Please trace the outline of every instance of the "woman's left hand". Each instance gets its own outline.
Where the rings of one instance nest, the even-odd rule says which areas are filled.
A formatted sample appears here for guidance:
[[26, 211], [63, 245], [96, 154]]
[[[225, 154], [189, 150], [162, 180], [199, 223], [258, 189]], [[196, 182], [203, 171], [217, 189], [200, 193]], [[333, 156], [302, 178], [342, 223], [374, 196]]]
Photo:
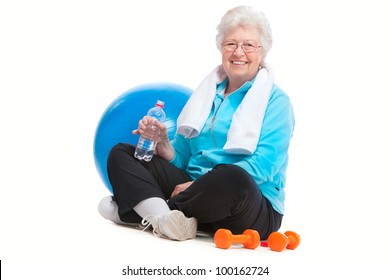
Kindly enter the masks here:
[[171, 195], [171, 198], [177, 195], [189, 187], [193, 182], [194, 181], [190, 181], [180, 184], [176, 185], [175, 189], [174, 190]]

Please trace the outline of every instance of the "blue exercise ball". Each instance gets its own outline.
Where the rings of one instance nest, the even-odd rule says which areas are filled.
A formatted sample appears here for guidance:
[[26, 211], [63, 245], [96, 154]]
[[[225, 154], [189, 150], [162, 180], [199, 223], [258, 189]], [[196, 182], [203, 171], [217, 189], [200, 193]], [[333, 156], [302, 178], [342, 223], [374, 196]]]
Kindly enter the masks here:
[[139, 120], [145, 116], [150, 108], [154, 107], [157, 100], [164, 101], [164, 110], [166, 114], [166, 119], [164, 122], [168, 131], [169, 139], [172, 140], [176, 131], [176, 121], [182, 109], [192, 93], [192, 90], [184, 86], [172, 83], [150, 83], [135, 87], [127, 91], [115, 99], [107, 108], [103, 114], [99, 122], [95, 133], [94, 142], [94, 159], [97, 170], [106, 187], [112, 194], [112, 187], [109, 181], [106, 167], [108, 155], [112, 147], [119, 143], [123, 142], [137, 145], [139, 136], [131, 133], [133, 129], [137, 129]]

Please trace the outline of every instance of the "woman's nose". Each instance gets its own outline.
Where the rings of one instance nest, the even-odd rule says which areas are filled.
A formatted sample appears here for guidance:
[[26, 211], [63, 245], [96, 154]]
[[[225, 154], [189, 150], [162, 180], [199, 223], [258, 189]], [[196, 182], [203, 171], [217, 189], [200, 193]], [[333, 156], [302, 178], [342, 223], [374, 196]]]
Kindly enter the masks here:
[[238, 45], [233, 54], [236, 56], [240, 56], [244, 55], [245, 52], [243, 51], [242, 46], [243, 45]]

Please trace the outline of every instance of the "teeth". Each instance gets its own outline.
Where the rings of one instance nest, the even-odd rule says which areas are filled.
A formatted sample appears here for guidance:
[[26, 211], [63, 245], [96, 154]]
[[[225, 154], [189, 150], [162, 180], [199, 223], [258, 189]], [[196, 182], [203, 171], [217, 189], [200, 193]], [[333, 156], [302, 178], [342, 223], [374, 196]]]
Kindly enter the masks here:
[[234, 64], [243, 65], [247, 62], [239, 61], [233, 61], [232, 63]]

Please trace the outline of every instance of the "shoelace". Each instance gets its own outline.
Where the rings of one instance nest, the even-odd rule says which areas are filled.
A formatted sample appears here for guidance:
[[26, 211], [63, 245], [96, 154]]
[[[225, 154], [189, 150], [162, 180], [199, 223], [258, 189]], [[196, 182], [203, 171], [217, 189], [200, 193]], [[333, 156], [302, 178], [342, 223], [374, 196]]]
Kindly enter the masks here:
[[[150, 227], [151, 225], [153, 229], [153, 235], [164, 238], [168, 238], [166, 236], [160, 233], [159, 229], [158, 218], [157, 216], [150, 215], [145, 217], [144, 217], [141, 222], [141, 224], [144, 228], [141, 230], [144, 231]], [[154, 227], [153, 225], [154, 223]]]

